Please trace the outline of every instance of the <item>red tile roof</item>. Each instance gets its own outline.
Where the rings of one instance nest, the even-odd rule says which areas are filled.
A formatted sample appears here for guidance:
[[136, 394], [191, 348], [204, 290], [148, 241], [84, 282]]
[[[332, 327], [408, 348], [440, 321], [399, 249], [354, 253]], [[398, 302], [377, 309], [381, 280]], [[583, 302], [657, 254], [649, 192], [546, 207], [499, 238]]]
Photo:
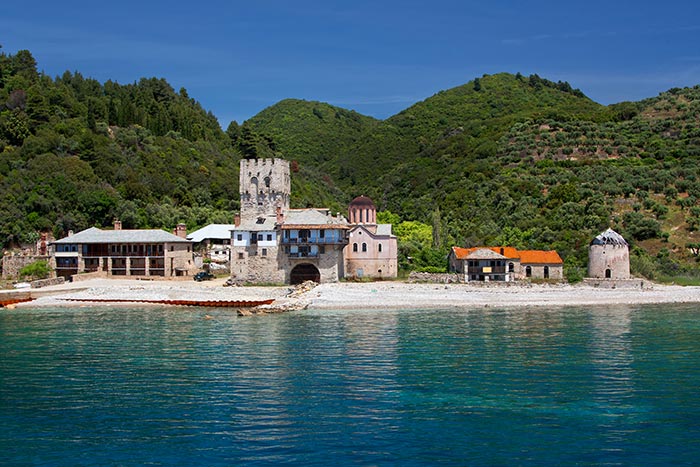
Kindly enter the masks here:
[[522, 264], [563, 264], [563, 261], [556, 251], [528, 250], [520, 251], [513, 247], [475, 247], [469, 248], [451, 247], [456, 259], [463, 260], [472, 253], [482, 248], [485, 248], [502, 255], [509, 259], [519, 259]]
[[519, 251], [521, 264], [563, 264], [563, 261], [556, 251], [550, 250], [551, 251], [533, 250]]

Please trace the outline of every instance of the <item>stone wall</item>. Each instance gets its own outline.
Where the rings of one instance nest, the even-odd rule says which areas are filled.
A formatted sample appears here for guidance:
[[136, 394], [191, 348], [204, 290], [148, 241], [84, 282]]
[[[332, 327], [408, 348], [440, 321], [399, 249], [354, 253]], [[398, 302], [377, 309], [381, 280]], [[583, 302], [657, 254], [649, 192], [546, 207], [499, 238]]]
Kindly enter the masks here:
[[31, 288], [38, 288], [62, 284], [66, 281], [64, 277], [56, 277], [58, 278], [44, 279], [36, 280], [31, 282]]
[[50, 256], [15, 255], [7, 255], [2, 257], [2, 279], [19, 279], [19, 271], [24, 267], [37, 261], [45, 261], [49, 262]]
[[437, 273], [415, 272], [411, 272], [408, 278], [408, 282], [419, 282], [442, 283], [442, 284], [449, 283], [458, 283], [462, 281], [463, 275], [452, 273]]
[[608, 279], [592, 278], [584, 278], [582, 284], [592, 287], [606, 289], [643, 289], [641, 290], [653, 289], [653, 283], [650, 282], [644, 279], [629, 279], [625, 280], [619, 279]]

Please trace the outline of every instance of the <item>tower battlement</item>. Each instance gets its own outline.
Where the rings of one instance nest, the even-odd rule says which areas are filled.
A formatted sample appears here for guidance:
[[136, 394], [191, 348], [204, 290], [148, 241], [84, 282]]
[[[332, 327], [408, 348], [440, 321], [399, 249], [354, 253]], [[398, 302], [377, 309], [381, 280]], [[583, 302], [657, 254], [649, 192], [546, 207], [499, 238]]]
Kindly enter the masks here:
[[277, 158], [269, 159], [241, 159], [240, 164], [240, 186], [241, 216], [242, 220], [271, 216], [276, 216], [279, 207], [284, 211], [289, 210], [291, 190], [290, 165], [288, 161]]

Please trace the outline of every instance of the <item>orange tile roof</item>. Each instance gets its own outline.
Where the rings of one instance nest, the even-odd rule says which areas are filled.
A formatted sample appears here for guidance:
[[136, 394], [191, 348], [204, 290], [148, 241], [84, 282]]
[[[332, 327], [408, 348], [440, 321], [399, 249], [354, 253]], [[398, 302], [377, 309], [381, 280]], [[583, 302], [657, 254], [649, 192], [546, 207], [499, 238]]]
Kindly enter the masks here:
[[556, 251], [550, 250], [551, 251], [533, 250], [525, 250], [519, 252], [521, 264], [564, 264], [561, 258]]
[[563, 261], [556, 251], [528, 250], [520, 251], [513, 247], [481, 247], [463, 248], [454, 246], [452, 249], [456, 259], [461, 260], [466, 259], [468, 255], [481, 248], [489, 249], [510, 259], [520, 259], [521, 264], [563, 264]]

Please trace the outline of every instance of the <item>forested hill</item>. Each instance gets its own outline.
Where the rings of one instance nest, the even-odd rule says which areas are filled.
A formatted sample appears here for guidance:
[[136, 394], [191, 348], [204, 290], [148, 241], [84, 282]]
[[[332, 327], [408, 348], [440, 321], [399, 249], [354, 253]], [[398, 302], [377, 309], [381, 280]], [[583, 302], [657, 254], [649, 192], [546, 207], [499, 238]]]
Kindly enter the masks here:
[[214, 116], [206, 111], [182, 89], [177, 92], [163, 79], [142, 79], [137, 83], [122, 85], [109, 81], [103, 84], [75, 72], [52, 78], [38, 72], [35, 60], [27, 50], [13, 55], [0, 54], [0, 240], [5, 247], [31, 241], [39, 231], [50, 230], [58, 239], [69, 230], [80, 230], [93, 225], [110, 226], [114, 218], [120, 218], [126, 228], [157, 227], [171, 229], [181, 220], [192, 227], [215, 221], [229, 223], [238, 204], [237, 172], [239, 156]]
[[184, 221], [190, 230], [212, 222], [230, 222], [238, 206], [238, 163], [241, 157], [283, 157], [293, 162], [293, 207], [326, 206], [341, 213], [354, 195], [370, 195], [401, 238], [400, 257], [403, 268], [442, 269], [450, 245], [504, 244], [524, 248], [557, 249], [565, 259], [568, 277], [580, 275], [586, 262], [586, 245], [593, 236], [611, 225], [635, 244], [633, 268], [647, 275], [697, 274], [695, 258], [700, 248], [700, 163], [700, 87], [669, 90], [658, 97], [608, 106], [598, 105], [568, 83], [517, 74], [485, 75], [456, 88], [444, 90], [383, 121], [320, 102], [286, 99], [239, 125], [233, 121], [224, 133], [216, 120], [182, 89], [176, 92], [164, 79], [142, 79], [134, 84], [100, 83], [73, 71], [54, 78], [38, 72], [36, 62], [27, 50], [11, 55], [0, 54], [0, 239], [5, 247], [32, 241], [40, 231], [51, 230], [56, 237], [94, 225], [109, 226], [114, 218], [120, 218], [125, 228], [170, 227]]
[[553, 82], [535, 75], [500, 74], [478, 78], [458, 87], [440, 92], [382, 122], [357, 117], [357, 126], [341, 125], [344, 110], [313, 102], [291, 101], [268, 109], [246, 123], [257, 132], [275, 135], [276, 150], [305, 166], [323, 167], [330, 177], [304, 178], [307, 185], [332, 187], [346, 202], [357, 194], [369, 194], [393, 222], [415, 220], [431, 226], [433, 246], [426, 249], [426, 238], [418, 236], [402, 245], [403, 258], [411, 257], [415, 268], [438, 263], [450, 245], [506, 244], [524, 248], [557, 249], [565, 259], [570, 278], [582, 274], [587, 260], [587, 244], [597, 233], [611, 226], [625, 235], [635, 247], [632, 267], [648, 276], [696, 274], [700, 219], [700, 87], [671, 90], [655, 98], [606, 106], [599, 105], [565, 82]]

